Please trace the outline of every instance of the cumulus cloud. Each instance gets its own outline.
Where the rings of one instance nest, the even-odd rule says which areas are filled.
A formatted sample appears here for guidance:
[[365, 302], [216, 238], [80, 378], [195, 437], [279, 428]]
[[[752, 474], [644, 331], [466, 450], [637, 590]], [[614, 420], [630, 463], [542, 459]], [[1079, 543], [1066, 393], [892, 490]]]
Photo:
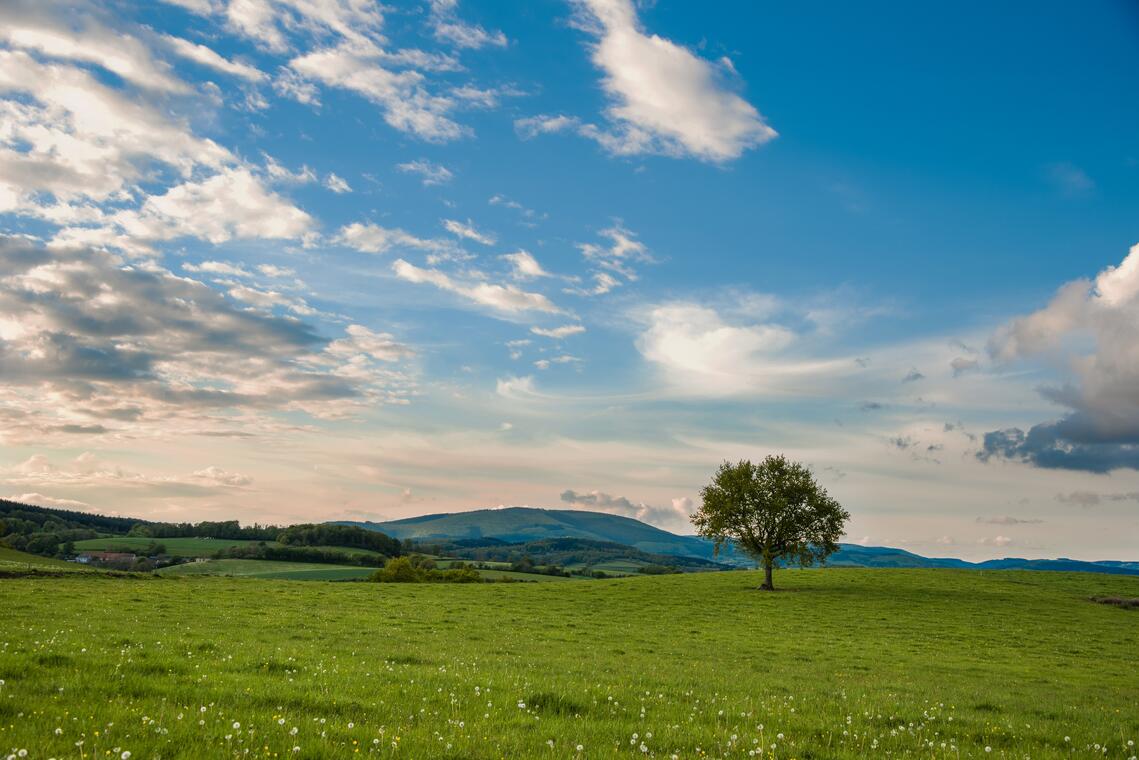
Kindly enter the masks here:
[[532, 376], [514, 376], [497, 379], [496, 384], [496, 393], [502, 397], [521, 400], [534, 397], [538, 395]]
[[281, 196], [267, 189], [247, 168], [228, 168], [204, 180], [181, 183], [162, 194], [149, 196], [140, 209], [123, 211], [110, 217], [109, 222], [131, 238], [137, 240], [167, 240], [183, 237], [196, 237], [215, 244], [243, 238], [299, 239], [315, 225], [312, 217]]
[[989, 342], [988, 351], [995, 361], [1007, 364], [1042, 357], [1062, 365], [1071, 379], [1065, 385], [1042, 388], [1044, 397], [1070, 410], [1062, 419], [1040, 423], [1027, 430], [1009, 428], [986, 433], [979, 456], [984, 462], [996, 456], [1041, 467], [1107, 472], [1117, 469], [1139, 469], [1139, 245], [1135, 245], [1120, 265], [1106, 268], [1093, 280], [1080, 279], [1064, 285], [1045, 308], [1017, 319], [1000, 329]]
[[41, 62], [22, 51], [0, 50], [0, 145], [0, 210], [36, 216], [65, 214], [59, 221], [99, 221], [103, 215], [98, 209], [72, 205], [62, 208], [46, 208], [40, 196], [48, 194], [59, 204], [79, 204], [90, 201], [127, 200], [127, 190], [157, 164], [168, 168], [187, 178], [197, 168], [217, 170], [235, 162], [234, 155], [211, 140], [195, 137], [190, 130], [162, 113], [104, 85], [88, 71], [69, 65]]
[[687, 497], [673, 498], [667, 506], [655, 506], [640, 502], [634, 502], [624, 496], [614, 496], [598, 490], [594, 490], [583, 492], [567, 489], [560, 495], [561, 501], [580, 509], [597, 510], [616, 514], [656, 525], [669, 526], [687, 525], [693, 508], [692, 500]]
[[458, 249], [451, 241], [439, 239], [421, 238], [398, 228], [386, 228], [375, 224], [357, 222], [342, 227], [332, 241], [366, 253], [382, 254], [392, 250], [416, 250], [439, 254], [455, 253]]
[[998, 536], [990, 538], [983, 538], [978, 540], [979, 544], [986, 546], [1007, 547], [1013, 543], [1013, 539], [999, 534]]
[[386, 336], [349, 329], [344, 340], [362, 343], [360, 351], [385, 360], [383, 366], [357, 360], [337, 342], [330, 342], [304, 321], [236, 303], [202, 282], [172, 273], [156, 265], [130, 266], [106, 253], [82, 249], [45, 249], [22, 240], [0, 240], [0, 316], [0, 415], [7, 419], [0, 440], [12, 441], [70, 434], [113, 433], [120, 424], [186, 424], [227, 426], [242, 419], [205, 418], [209, 411], [236, 410], [256, 414], [288, 409], [318, 416], [338, 416], [375, 403], [403, 403], [414, 385], [403, 373], [387, 366], [392, 350], [383, 355], [363, 340]]
[[397, 277], [409, 282], [421, 284], [430, 284], [442, 290], [450, 292], [479, 305], [489, 307], [497, 311], [512, 313], [530, 311], [536, 311], [550, 313], [561, 313], [560, 309], [545, 296], [539, 293], [524, 291], [512, 285], [503, 285], [480, 281], [459, 280], [437, 269], [427, 269], [418, 267], [402, 259], [393, 262], [393, 271]]
[[166, 93], [187, 93], [190, 87], [173, 75], [168, 64], [153, 57], [148, 47], [140, 39], [125, 33], [111, 30], [90, 18], [84, 18], [81, 11], [71, 15], [72, 24], [51, 16], [44, 8], [19, 1], [7, 3], [0, 11], [0, 37], [9, 47], [34, 53], [45, 58], [96, 65], [143, 89]]
[[599, 143], [606, 150], [616, 155], [657, 154], [694, 157], [719, 163], [739, 157], [744, 151], [777, 136], [753, 106], [730, 89], [728, 82], [736, 72], [727, 58], [714, 62], [702, 58], [686, 48], [643, 29], [632, 0], [577, 0], [579, 26], [594, 38], [589, 46], [592, 61], [603, 73], [601, 85], [610, 102], [605, 112], [608, 124], [599, 126], [563, 116], [541, 117], [540, 121], [518, 126], [522, 132], [573, 130]]
[[855, 367], [845, 360], [816, 360], [799, 356], [793, 350], [799, 336], [792, 329], [773, 323], [732, 323], [716, 310], [704, 305], [686, 302], [669, 302], [652, 307], [645, 316], [646, 327], [637, 339], [636, 345], [642, 356], [660, 369], [666, 382], [681, 393], [702, 396], [806, 392], [810, 380], [841, 377], [854, 371]]
[[253, 479], [246, 475], [239, 473], [227, 471], [217, 466], [212, 465], [192, 473], [192, 477], [215, 484], [232, 487], [243, 487], [252, 484]]
[[[433, 93], [426, 88], [423, 73], [413, 69], [393, 69], [385, 65], [386, 56], [383, 50], [368, 40], [315, 50], [295, 58], [288, 63], [291, 69], [307, 79], [357, 93], [380, 107], [384, 119], [391, 127], [431, 142], [446, 142], [469, 134], [469, 129], [455, 122], [448, 114], [455, 108], [456, 102], [453, 98]], [[440, 65], [438, 61], [418, 60], [419, 64]]]

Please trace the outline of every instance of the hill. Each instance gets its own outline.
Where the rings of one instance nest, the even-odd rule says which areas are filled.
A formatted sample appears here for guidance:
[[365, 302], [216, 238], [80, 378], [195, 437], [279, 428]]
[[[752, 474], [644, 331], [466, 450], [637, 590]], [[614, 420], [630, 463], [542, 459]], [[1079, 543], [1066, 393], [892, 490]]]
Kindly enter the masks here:
[[[345, 522], [337, 523], [381, 531], [397, 538], [425, 543], [470, 540], [485, 541], [491, 539], [510, 544], [520, 544], [554, 538], [577, 538], [624, 545], [644, 553], [701, 559], [738, 567], [750, 567], [755, 564], [747, 557], [729, 550], [714, 558], [712, 543], [696, 536], [678, 535], [633, 519], [612, 514], [579, 510], [561, 510], [519, 507], [428, 515], [385, 522]], [[840, 544], [840, 548], [827, 563], [839, 567], [995, 569], [1013, 569], [1086, 572], [1139, 576], [1139, 562], [1007, 558], [974, 563], [954, 558], [930, 558], [897, 548]]]
[[576, 510], [561, 510], [520, 507], [498, 508], [456, 513], [433, 514], [386, 522], [365, 522], [343, 521], [337, 524], [353, 525], [383, 532], [400, 539], [427, 542], [442, 539], [479, 539], [492, 538], [509, 543], [522, 543], [553, 538], [577, 538], [621, 544], [652, 554], [685, 556], [712, 559], [712, 546], [708, 541], [692, 536], [680, 536], [631, 518], [605, 513]]
[[[701, 573], [587, 582], [449, 585], [290, 582], [247, 578], [172, 578], [159, 582], [109, 581], [99, 573], [1, 581], [0, 734], [6, 753], [29, 747], [29, 757], [201, 758], [206, 757], [547, 759], [716, 758], [920, 758], [942, 760], [965, 758], [1131, 758], [1126, 742], [1139, 740], [1139, 685], [1139, 612], [1092, 602], [1091, 597], [1139, 598], [1139, 579], [1089, 574], [835, 569], [783, 572], [780, 593], [756, 592], [756, 573]], [[234, 574], [274, 567], [233, 565]]]

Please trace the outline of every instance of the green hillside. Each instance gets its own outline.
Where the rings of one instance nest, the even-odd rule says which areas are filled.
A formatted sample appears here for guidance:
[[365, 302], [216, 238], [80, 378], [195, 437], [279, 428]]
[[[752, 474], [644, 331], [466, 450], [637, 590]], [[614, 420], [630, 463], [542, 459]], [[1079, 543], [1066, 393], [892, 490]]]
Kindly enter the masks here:
[[387, 522], [341, 522], [380, 531], [397, 538], [424, 541], [435, 539], [471, 539], [496, 538], [506, 542], [517, 543], [562, 537], [570, 537], [618, 543], [649, 553], [712, 558], [711, 544], [693, 536], [679, 536], [630, 518], [605, 513], [576, 510], [553, 510], [519, 507], [422, 516]]
[[147, 582], [105, 579], [101, 574], [2, 581], [0, 612], [0, 748], [28, 748], [30, 757], [80, 757], [119, 757], [260, 757], [337, 758], [357, 755], [478, 760], [494, 758], [1011, 758], [1132, 757], [1127, 741], [1139, 741], [1139, 612], [1091, 602], [1093, 596], [1139, 597], [1139, 579], [1105, 575], [993, 571], [828, 569], [780, 573], [781, 593], [755, 592], [756, 572], [699, 573], [591, 582], [453, 585], [331, 584], [192, 577]]

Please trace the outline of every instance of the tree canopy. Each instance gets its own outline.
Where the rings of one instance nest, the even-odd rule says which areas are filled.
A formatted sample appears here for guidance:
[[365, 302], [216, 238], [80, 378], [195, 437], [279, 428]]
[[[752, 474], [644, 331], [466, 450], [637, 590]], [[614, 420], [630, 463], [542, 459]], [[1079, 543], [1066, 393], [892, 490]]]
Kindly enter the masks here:
[[700, 536], [713, 540], [717, 554], [729, 542], [756, 559], [764, 567], [765, 579], [761, 588], [773, 590], [773, 569], [779, 562], [790, 561], [805, 567], [824, 560], [839, 548], [838, 543], [850, 514], [816, 482], [808, 467], [780, 455], [770, 455], [757, 465], [745, 459], [734, 464], [725, 461], [701, 493], [702, 501], [700, 508], [691, 518]]

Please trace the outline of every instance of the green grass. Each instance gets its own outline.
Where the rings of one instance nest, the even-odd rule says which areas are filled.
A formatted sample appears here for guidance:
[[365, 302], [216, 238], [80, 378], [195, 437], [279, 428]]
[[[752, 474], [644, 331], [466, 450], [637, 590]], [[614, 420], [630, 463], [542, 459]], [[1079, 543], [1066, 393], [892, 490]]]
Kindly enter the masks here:
[[1139, 741], [1139, 613], [1088, 601], [1092, 595], [1139, 597], [1139, 578], [1056, 573], [830, 569], [778, 572], [779, 593], [755, 592], [756, 573], [701, 573], [561, 584], [329, 584], [210, 578], [128, 580], [96, 575], [0, 580], [0, 752], [28, 749], [31, 757], [150, 758], [250, 757], [338, 758], [359, 755], [413, 758], [747, 758], [759, 747], [764, 758], [989, 758], [1132, 757], [1126, 741]]
[[82, 572], [90, 569], [62, 560], [35, 555], [0, 546], [0, 575], [40, 573]]
[[157, 574], [168, 577], [207, 576], [222, 576], [284, 580], [340, 580], [365, 578], [374, 572], [376, 568], [341, 566], [337, 565], [260, 560], [222, 559], [176, 565], [159, 570]]
[[545, 575], [536, 573], [525, 573], [506, 570], [488, 569], [484, 570], [480, 569], [478, 572], [485, 578], [493, 580], [498, 580], [505, 579], [530, 582], [563, 581], [575, 580], [562, 576]]
[[[74, 542], [77, 552], [88, 551], [104, 551], [121, 549], [134, 552], [142, 552], [153, 542], [164, 546], [169, 555], [182, 557], [211, 557], [220, 550], [229, 548], [255, 545], [262, 542], [251, 540], [206, 538], [198, 537], [185, 537], [152, 539], [144, 537], [111, 536]], [[323, 547], [296, 547], [340, 551], [347, 554], [376, 556], [381, 553], [367, 549], [352, 547], [321, 546]], [[265, 544], [277, 548], [282, 545], [271, 541]]]
[[119, 536], [84, 540], [73, 542], [77, 552], [92, 551], [125, 550], [140, 553], [152, 543], [162, 544], [168, 553], [174, 556], [191, 557], [208, 557], [223, 549], [239, 546], [255, 545], [256, 541], [244, 540], [185, 537], [159, 539]]

